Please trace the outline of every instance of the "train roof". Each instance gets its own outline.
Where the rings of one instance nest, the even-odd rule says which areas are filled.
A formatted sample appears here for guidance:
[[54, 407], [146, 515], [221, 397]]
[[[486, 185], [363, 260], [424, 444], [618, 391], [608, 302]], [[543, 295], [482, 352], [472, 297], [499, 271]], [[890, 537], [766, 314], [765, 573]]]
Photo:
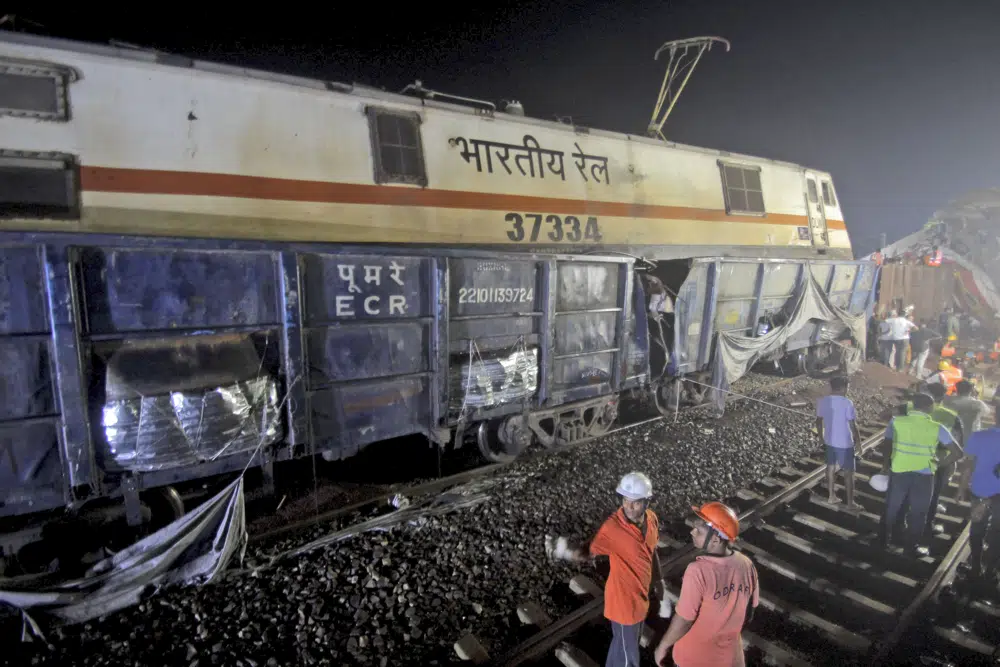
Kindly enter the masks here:
[[[243, 78], [360, 97], [403, 105], [431, 108], [472, 115], [477, 114], [477, 110], [470, 106], [394, 93], [361, 84], [336, 82], [212, 62], [164, 52], [151, 48], [129, 45], [100, 44], [0, 30], [0, 43], [11, 43], [40, 48], [57, 49], [95, 56], [116, 58], [149, 64], [188, 69], [219, 75]], [[701, 147], [637, 135], [605, 130], [496, 111], [493, 116], [512, 122], [567, 132], [580, 133], [607, 138], [635, 142], [724, 158], [748, 160], [796, 169], [806, 169], [830, 176], [829, 172], [795, 163], [728, 151]]]

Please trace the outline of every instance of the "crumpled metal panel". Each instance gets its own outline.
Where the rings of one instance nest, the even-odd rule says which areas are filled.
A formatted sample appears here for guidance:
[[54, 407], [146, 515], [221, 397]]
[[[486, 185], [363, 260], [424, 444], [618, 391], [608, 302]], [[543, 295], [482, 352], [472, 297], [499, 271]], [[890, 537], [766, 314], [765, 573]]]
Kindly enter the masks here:
[[680, 289], [676, 301], [676, 308], [674, 333], [673, 362], [672, 372], [688, 372], [696, 370], [701, 340], [707, 285], [707, 265], [698, 262], [691, 269]]
[[108, 446], [103, 453], [105, 465], [135, 472], [146, 472], [192, 465], [243, 452], [253, 451], [259, 446], [273, 443], [281, 437], [278, 390], [276, 381], [270, 375], [202, 391], [196, 390], [110, 401], [104, 406], [102, 423]]
[[488, 408], [519, 401], [533, 396], [538, 387], [538, 351], [536, 347], [527, 348], [521, 347], [499, 355], [479, 356], [474, 353], [472, 363], [451, 364], [449, 369], [451, 390], [450, 407], [454, 412], [465, 409]]

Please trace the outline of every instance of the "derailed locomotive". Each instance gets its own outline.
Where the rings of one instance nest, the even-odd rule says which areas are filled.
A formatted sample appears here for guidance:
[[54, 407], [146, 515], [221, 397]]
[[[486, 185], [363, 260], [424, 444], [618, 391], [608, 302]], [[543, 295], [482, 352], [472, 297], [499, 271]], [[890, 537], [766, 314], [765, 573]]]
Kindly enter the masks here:
[[[42, 537], [52, 516], [136, 524], [185, 511], [174, 485], [255, 466], [269, 479], [274, 463], [307, 456], [348, 458], [375, 441], [420, 433], [439, 445], [471, 438], [490, 460], [508, 460], [534, 441], [550, 446], [600, 434], [614, 421], [622, 392], [651, 390], [660, 399], [709, 367], [715, 332], [742, 330], [756, 336], [804, 282], [813, 279], [854, 314], [869, 307], [873, 267], [854, 261], [830, 175], [788, 164], [528, 118], [482, 105], [444, 103], [418, 85], [408, 97], [355, 86], [248, 71], [141, 50], [112, 48], [10, 34], [0, 39], [0, 338], [0, 444], [0, 515], [10, 518], [0, 545], [8, 558]], [[830, 341], [822, 322], [813, 322], [780, 352], [799, 356]], [[649, 327], [647, 286], [671, 294], [672, 316]]]

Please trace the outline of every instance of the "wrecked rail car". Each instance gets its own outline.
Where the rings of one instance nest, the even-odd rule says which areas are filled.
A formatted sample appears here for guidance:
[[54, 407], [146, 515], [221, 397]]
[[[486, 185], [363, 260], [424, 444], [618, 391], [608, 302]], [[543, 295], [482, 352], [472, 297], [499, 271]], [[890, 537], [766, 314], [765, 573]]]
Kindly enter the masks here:
[[[822, 368], [845, 363], [845, 354], [857, 360], [866, 340], [860, 329], [871, 315], [876, 296], [878, 269], [874, 262], [837, 260], [786, 260], [710, 257], [659, 263], [650, 273], [676, 299], [669, 314], [650, 318], [650, 386], [661, 409], [681, 403], [704, 403], [710, 390], [721, 385], [717, 366], [721, 362], [719, 346], [729, 339], [743, 340], [746, 346], [759, 345], [759, 353], [752, 355], [752, 363], [771, 362], [786, 374], [812, 373]], [[817, 310], [793, 319], [803, 304], [815, 303]], [[763, 339], [784, 329], [783, 336], [772, 344], [765, 344]]]
[[[615, 420], [618, 393], [646, 384], [646, 329], [641, 286], [633, 280], [633, 259], [338, 246], [334, 247], [0, 232], [0, 388], [0, 437], [6, 450], [0, 465], [0, 515], [22, 515], [103, 498], [123, 498], [125, 503], [100, 508], [107, 518], [124, 512], [134, 524], [152, 509], [139, 500], [144, 491], [259, 465], [269, 474], [275, 462], [318, 454], [332, 460], [351, 456], [369, 444], [407, 434], [422, 434], [441, 445], [470, 432], [485, 457], [494, 461], [509, 460], [534, 440], [547, 447], [602, 433]], [[4, 550], [10, 552], [31, 536], [14, 532]]]

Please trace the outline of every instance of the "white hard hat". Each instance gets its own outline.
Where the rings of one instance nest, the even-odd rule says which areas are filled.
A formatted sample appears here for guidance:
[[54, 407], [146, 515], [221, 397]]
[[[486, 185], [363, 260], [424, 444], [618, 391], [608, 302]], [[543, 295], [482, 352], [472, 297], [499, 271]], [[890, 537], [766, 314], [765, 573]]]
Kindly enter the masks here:
[[640, 500], [650, 498], [652, 494], [652, 484], [649, 478], [645, 474], [638, 472], [632, 472], [625, 475], [621, 480], [616, 490], [617, 493], [631, 500]]
[[888, 487], [889, 479], [888, 475], [881, 474], [871, 475], [869, 482], [870, 486], [875, 490], [883, 493], [887, 491]]

